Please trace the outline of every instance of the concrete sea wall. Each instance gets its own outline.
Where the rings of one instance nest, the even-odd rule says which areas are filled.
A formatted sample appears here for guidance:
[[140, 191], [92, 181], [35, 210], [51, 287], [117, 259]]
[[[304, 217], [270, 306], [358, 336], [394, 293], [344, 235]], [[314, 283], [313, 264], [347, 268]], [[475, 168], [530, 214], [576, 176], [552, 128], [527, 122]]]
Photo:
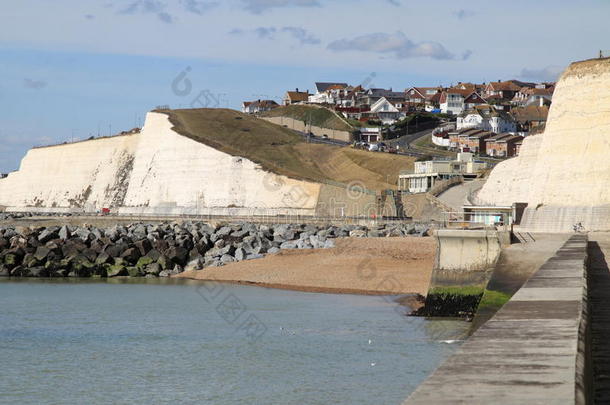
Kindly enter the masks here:
[[510, 244], [510, 238], [507, 232], [503, 232], [492, 230], [437, 230], [434, 235], [437, 240], [437, 247], [436, 260], [432, 275], [428, 294], [423, 308], [416, 313], [425, 316], [473, 316], [476, 311], [500, 255], [502, 248]]
[[259, 165], [243, 157], [230, 155], [176, 133], [165, 114], [150, 112], [147, 116], [145, 125], [140, 134], [111, 137], [29, 150], [22, 161], [20, 169], [0, 181], [0, 205], [6, 206], [8, 211], [67, 212], [94, 212], [106, 207], [124, 215], [280, 215], [311, 216], [324, 213], [339, 205], [345, 206], [344, 215], [360, 215], [374, 203], [374, 197], [366, 193], [354, 193], [341, 187], [293, 179], [263, 170]]
[[496, 315], [478, 330], [407, 399], [405, 405], [426, 404], [534, 404], [588, 404], [589, 388], [586, 347], [589, 319], [586, 296], [587, 235], [575, 235], [568, 240], [527, 282]]

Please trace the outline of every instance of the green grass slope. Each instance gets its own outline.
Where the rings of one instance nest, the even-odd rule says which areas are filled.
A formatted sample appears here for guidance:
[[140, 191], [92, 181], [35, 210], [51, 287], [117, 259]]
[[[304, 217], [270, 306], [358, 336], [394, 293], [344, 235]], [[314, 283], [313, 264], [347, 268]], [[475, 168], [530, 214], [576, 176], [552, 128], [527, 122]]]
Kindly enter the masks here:
[[413, 158], [382, 153], [376, 153], [331, 145], [306, 143], [301, 136], [288, 129], [234, 110], [224, 109], [184, 109], [182, 110], [157, 110], [168, 115], [175, 131], [185, 136], [231, 155], [244, 157], [261, 165], [264, 169], [293, 178], [318, 182], [330, 181], [344, 183], [356, 181], [362, 182], [368, 189], [375, 190], [394, 188], [399, 171], [413, 167]]

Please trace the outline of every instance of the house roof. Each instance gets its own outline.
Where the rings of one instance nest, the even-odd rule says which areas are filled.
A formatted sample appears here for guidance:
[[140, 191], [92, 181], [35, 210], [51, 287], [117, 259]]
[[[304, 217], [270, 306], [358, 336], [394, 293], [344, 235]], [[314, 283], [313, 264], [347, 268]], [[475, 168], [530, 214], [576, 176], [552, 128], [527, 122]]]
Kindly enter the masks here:
[[494, 142], [504, 138], [506, 138], [514, 136], [513, 134], [506, 133], [502, 133], [493, 136], [487, 139], [486, 138], [486, 142]]
[[460, 116], [465, 117], [472, 114], [477, 114], [486, 119], [493, 117], [500, 117], [507, 121], [514, 121], [514, 118], [509, 114], [504, 111], [498, 110], [494, 106], [487, 104], [479, 104], [481, 105], [476, 105], [472, 108], [461, 113]]
[[514, 117], [517, 122], [522, 123], [533, 121], [546, 121], [548, 116], [549, 107], [545, 106], [531, 105], [526, 107], [513, 108], [510, 114]]
[[485, 86], [485, 84], [481, 84], [469, 83], [467, 82], [465, 83], [460, 82], [455, 86], [452, 87], [467, 90], [469, 90], [473, 92], [478, 92], [484, 90]]
[[[384, 97], [380, 99], [371, 106], [370, 111], [371, 113], [384, 112], [399, 112], [399, 110], [389, 101]], [[383, 111], [381, 109], [383, 105], [385, 105], [386, 104], [390, 106], [391, 107], [387, 110]]]
[[254, 106], [252, 107], [267, 108], [273, 108], [279, 106], [274, 100], [255, 100], [257, 101], [252, 101], [248, 102], [248, 101], [243, 102], [243, 106], [245, 107]]
[[486, 100], [477, 93], [476, 92], [472, 92], [470, 95], [465, 98], [464, 102], [467, 103], [486, 103]]
[[[405, 90], [405, 92], [409, 98], [410, 94], [409, 94], [412, 90], [416, 92], [420, 96], [428, 100], [432, 100], [432, 98], [433, 98], [442, 91], [442, 89], [438, 87], [412, 87]], [[428, 91], [434, 91], [436, 92], [432, 94], [428, 94]]]
[[316, 90], [319, 94], [328, 90], [332, 87], [342, 89], [349, 87], [347, 83], [324, 82], [323, 82], [317, 82], [315, 83], [316, 87]]
[[482, 131], [480, 132], [479, 132], [471, 134], [468, 135], [468, 139], [486, 139], [494, 135], [495, 133], [487, 131]]
[[308, 92], [304, 92], [288, 91], [286, 95], [291, 101], [308, 101], [308, 98], [310, 94]]
[[395, 99], [404, 99], [406, 96], [404, 92], [395, 92], [390, 89], [391, 90], [388, 90], [380, 88], [372, 88], [368, 90], [367, 90], [366, 94], [370, 96], [377, 97], [384, 97], [388, 99], [392, 98]]
[[508, 80], [510, 81], [491, 82], [487, 85], [486, 90], [497, 91], [513, 91], [517, 92], [523, 87], [533, 87], [531, 86], [525, 86], [529, 83], [517, 82], [519, 81]]
[[523, 137], [518, 135], [511, 135], [513, 136], [504, 137], [497, 140], [496, 142], [501, 143], [512, 143], [517, 141], [522, 140]]
[[448, 134], [451, 135], [456, 135], [460, 137], [467, 137], [474, 134], [485, 132], [488, 132], [481, 129], [473, 128], [467, 128], [456, 131], [453, 131]]

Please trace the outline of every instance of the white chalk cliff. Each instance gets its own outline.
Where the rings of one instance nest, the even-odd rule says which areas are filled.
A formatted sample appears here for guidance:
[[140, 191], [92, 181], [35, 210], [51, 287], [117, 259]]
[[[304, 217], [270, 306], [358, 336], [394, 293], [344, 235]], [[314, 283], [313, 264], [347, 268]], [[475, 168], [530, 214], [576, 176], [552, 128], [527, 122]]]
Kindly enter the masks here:
[[527, 137], [522, 145], [520, 156], [498, 164], [477, 196], [477, 203], [495, 205], [509, 205], [515, 202], [528, 202], [523, 226], [534, 230], [557, 231], [571, 230], [573, 224], [581, 221], [588, 230], [610, 229], [610, 59], [605, 58], [573, 63], [564, 71], [557, 85], [544, 134]]
[[230, 155], [183, 136], [174, 131], [166, 114], [152, 112], [147, 114], [146, 121], [141, 133], [96, 139], [70, 144], [31, 149], [22, 160], [20, 169], [0, 181], [0, 204], [11, 210], [33, 209], [37, 211], [60, 212], [79, 210], [91, 212], [108, 207], [125, 214], [156, 214], [163, 215], [198, 214], [233, 215], [290, 214], [313, 215], [320, 195], [321, 184], [292, 179], [263, 170], [258, 164], [242, 157]]

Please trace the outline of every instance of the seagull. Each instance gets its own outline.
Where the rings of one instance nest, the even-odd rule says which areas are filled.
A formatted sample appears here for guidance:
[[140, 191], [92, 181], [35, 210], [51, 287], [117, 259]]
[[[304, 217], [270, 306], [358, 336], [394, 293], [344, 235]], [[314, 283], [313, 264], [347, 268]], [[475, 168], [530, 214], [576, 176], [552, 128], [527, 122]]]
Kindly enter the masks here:
[[452, 344], [460, 341], [458, 340], [444, 340], [442, 341], [441, 342], [441, 343]]
[[370, 338], [368, 341], [369, 346], [370, 345], [372, 344], [372, 340]]
[[374, 362], [370, 364], [372, 365], [371, 366], [373, 367], [377, 364]]

